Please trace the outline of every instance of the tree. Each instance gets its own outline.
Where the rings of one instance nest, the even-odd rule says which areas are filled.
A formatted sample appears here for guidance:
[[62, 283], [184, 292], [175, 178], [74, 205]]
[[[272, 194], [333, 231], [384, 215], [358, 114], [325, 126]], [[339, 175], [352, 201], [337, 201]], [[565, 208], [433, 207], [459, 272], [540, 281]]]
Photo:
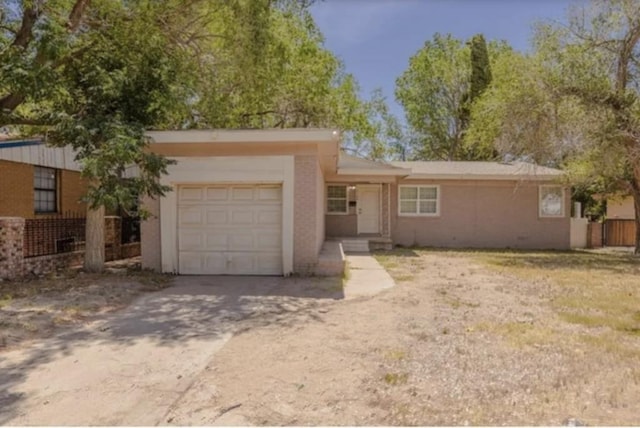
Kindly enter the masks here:
[[487, 92], [474, 115], [494, 131], [484, 131], [486, 137], [493, 132], [497, 139], [511, 143], [502, 147], [503, 151], [566, 167], [570, 181], [604, 194], [623, 192], [631, 194], [634, 199], [637, 231], [635, 253], [640, 253], [640, 79], [638, 66], [640, 59], [640, 3], [630, 0], [601, 1], [596, 0], [589, 5], [575, 8], [570, 12], [568, 25], [540, 25], [536, 31], [534, 56], [517, 58], [511, 73], [505, 73], [506, 78]]
[[[104, 262], [103, 209], [132, 208], [141, 195], [161, 196], [166, 189], [158, 184], [158, 177], [166, 171], [168, 160], [146, 151], [145, 127], [162, 124], [185, 96], [180, 84], [188, 58], [183, 47], [170, 39], [176, 35], [170, 19], [183, 16], [184, 8], [178, 8], [180, 2], [168, 2], [163, 5], [145, 1], [117, 2], [95, 0], [55, 1], [4, 1], [0, 21], [0, 126], [13, 126], [23, 133], [44, 134], [48, 143], [61, 146], [70, 145], [78, 152], [77, 159], [82, 167], [82, 175], [89, 180], [87, 223], [87, 250], [85, 254], [85, 269], [92, 271], [101, 271]], [[125, 170], [135, 164], [140, 172], [134, 177], [125, 177]]]
[[[160, 196], [168, 189], [158, 184], [160, 175], [166, 172], [168, 160], [149, 152], [144, 132], [147, 128], [165, 129], [209, 127], [236, 128], [335, 126], [347, 130], [358, 142], [371, 133], [369, 106], [360, 100], [356, 80], [344, 71], [341, 62], [323, 46], [323, 40], [308, 11], [311, 1], [282, 0], [168, 0], [161, 2], [142, 0], [122, 2], [107, 0], [0, 0], [0, 126], [11, 126], [20, 132], [45, 135], [48, 143], [61, 146], [70, 145], [76, 149], [83, 176], [89, 179], [85, 269], [99, 271], [104, 265], [103, 209], [131, 209], [141, 195]], [[128, 176], [127, 170], [135, 165], [138, 170], [137, 176]]]
[[414, 149], [414, 156], [421, 159], [472, 160], [485, 159], [492, 154], [475, 150], [473, 142], [466, 140], [465, 135], [469, 126], [472, 106], [484, 91], [491, 81], [491, 51], [494, 57], [506, 49], [504, 44], [496, 43], [487, 46], [483, 35], [476, 35], [466, 44], [448, 35], [435, 34], [410, 60], [408, 69], [396, 80], [396, 98], [403, 105], [409, 127], [417, 145]]
[[203, 75], [194, 109], [197, 113], [197, 120], [190, 123], [191, 128], [235, 128], [338, 127], [344, 132], [346, 146], [362, 149], [368, 155], [379, 156], [381, 144], [376, 139], [376, 128], [371, 122], [382, 101], [375, 96], [370, 100], [361, 100], [360, 89], [354, 77], [345, 72], [343, 64], [335, 55], [324, 47], [324, 38], [312, 19], [307, 4], [296, 1], [283, 1], [275, 4], [268, 13], [261, 15], [259, 27], [264, 31], [257, 45], [253, 37], [248, 38], [241, 29], [243, 24], [227, 25], [228, 31], [223, 38], [215, 38], [203, 49], [210, 53], [203, 58]]

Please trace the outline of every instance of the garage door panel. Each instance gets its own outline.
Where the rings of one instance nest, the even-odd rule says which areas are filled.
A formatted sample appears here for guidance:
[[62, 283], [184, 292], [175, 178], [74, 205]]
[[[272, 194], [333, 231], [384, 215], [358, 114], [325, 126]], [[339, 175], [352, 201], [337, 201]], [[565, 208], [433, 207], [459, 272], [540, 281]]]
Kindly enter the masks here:
[[228, 247], [229, 236], [228, 233], [222, 232], [206, 232], [206, 245], [203, 249], [210, 251], [225, 251]]
[[188, 251], [205, 250], [202, 233], [197, 230], [181, 230], [179, 237], [179, 251]]
[[226, 208], [216, 208], [206, 207], [206, 219], [208, 225], [224, 225], [229, 222], [228, 217], [228, 212]]
[[254, 201], [254, 187], [232, 187], [232, 201]]
[[255, 234], [256, 240], [256, 249], [262, 251], [278, 251], [281, 247], [281, 235], [277, 233], [271, 232], [258, 232]]
[[209, 201], [226, 201], [228, 198], [228, 187], [221, 187], [215, 186], [213, 187], [207, 187], [206, 192], [206, 199]]
[[281, 273], [280, 269], [275, 268], [281, 260], [281, 256], [278, 254], [258, 254], [255, 261], [256, 265], [256, 269], [264, 272], [269, 275], [276, 275]]
[[231, 209], [230, 222], [228, 223], [235, 225], [253, 225], [253, 216], [254, 218], [253, 208], [249, 208], [247, 209]]
[[214, 252], [203, 255], [204, 260], [202, 273], [207, 274], [214, 275], [225, 274], [227, 270], [227, 259], [224, 253], [220, 252]]
[[181, 187], [179, 193], [179, 201], [201, 201], [203, 196], [203, 189], [200, 187]]
[[282, 274], [282, 190], [280, 185], [213, 185], [179, 187], [178, 217], [179, 273], [198, 274], [278, 275]]
[[250, 233], [244, 232], [246, 233], [237, 233], [229, 234], [229, 240], [228, 251], [250, 251], [254, 250], [254, 240], [253, 233], [249, 232]]
[[185, 251], [181, 251], [179, 255], [180, 273], [187, 274], [198, 274], [202, 272], [202, 261], [199, 253]]
[[203, 224], [203, 213], [201, 207], [182, 207], [179, 211], [179, 218], [180, 224], [185, 225], [199, 225]]
[[282, 192], [281, 187], [277, 187], [262, 187], [258, 189], [258, 195], [257, 199], [261, 201], [274, 201], [278, 202], [282, 200]]
[[280, 210], [276, 209], [265, 209], [257, 212], [256, 219], [256, 224], [263, 226], [271, 225], [276, 226], [280, 225], [282, 222], [282, 215]]

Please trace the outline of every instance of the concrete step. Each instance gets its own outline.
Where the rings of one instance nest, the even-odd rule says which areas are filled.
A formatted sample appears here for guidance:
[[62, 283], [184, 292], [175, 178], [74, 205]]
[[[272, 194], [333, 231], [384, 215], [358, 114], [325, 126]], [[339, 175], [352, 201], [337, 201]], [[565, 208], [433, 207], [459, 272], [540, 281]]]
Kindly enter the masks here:
[[342, 242], [342, 247], [345, 253], [355, 253], [362, 252], [367, 253], [370, 251], [369, 244], [369, 240], [351, 239], [344, 239], [340, 242]]

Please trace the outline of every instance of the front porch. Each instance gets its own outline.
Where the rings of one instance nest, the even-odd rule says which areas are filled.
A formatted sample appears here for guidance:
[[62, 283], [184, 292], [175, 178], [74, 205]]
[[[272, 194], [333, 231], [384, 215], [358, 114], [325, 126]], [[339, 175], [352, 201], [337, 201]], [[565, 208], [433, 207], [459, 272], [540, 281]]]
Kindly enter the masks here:
[[328, 183], [326, 192], [327, 196], [325, 223], [325, 233], [326, 239], [345, 238], [390, 238], [390, 183]]

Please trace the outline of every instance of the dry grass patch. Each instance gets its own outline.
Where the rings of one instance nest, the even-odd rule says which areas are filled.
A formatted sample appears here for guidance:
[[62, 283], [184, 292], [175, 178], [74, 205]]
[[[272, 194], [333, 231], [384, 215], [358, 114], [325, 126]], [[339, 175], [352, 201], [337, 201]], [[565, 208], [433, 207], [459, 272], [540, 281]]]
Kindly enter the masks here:
[[551, 286], [550, 305], [563, 321], [596, 330], [592, 333], [597, 335], [597, 329], [607, 329], [627, 335], [640, 336], [640, 258], [626, 253], [604, 253], [581, 251], [572, 252], [472, 252], [475, 259], [482, 262], [491, 269], [531, 281], [541, 281]]
[[529, 346], [535, 346], [543, 344], [551, 343], [558, 339], [557, 332], [551, 328], [538, 326], [527, 323], [513, 322], [498, 323], [488, 322], [481, 322], [470, 329], [473, 331], [483, 331], [497, 334], [504, 338], [510, 345], [517, 348], [521, 348]]

